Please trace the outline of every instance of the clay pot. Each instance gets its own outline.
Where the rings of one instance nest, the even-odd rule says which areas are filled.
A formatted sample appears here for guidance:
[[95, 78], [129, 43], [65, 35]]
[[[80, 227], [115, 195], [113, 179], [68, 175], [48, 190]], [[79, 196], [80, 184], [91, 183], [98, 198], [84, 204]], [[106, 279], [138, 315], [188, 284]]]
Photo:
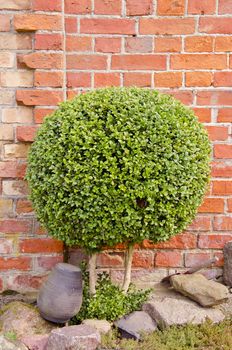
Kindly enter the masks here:
[[37, 304], [41, 315], [46, 320], [57, 323], [64, 323], [79, 312], [82, 302], [82, 276], [80, 268], [70, 264], [64, 263], [58, 263], [52, 271], [49, 276], [47, 280], [42, 287], [39, 292], [37, 300]]

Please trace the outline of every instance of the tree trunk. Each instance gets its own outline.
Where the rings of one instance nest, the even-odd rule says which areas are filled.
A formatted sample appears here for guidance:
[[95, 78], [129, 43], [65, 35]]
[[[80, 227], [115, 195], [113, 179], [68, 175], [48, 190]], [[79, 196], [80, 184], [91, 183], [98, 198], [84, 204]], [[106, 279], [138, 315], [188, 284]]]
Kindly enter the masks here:
[[89, 287], [90, 295], [95, 295], [96, 293], [96, 263], [97, 253], [92, 253], [94, 254], [90, 254], [89, 259]]
[[124, 293], [127, 293], [131, 280], [131, 274], [132, 260], [133, 256], [134, 246], [133, 244], [129, 244], [125, 255], [125, 264], [124, 279], [122, 289]]

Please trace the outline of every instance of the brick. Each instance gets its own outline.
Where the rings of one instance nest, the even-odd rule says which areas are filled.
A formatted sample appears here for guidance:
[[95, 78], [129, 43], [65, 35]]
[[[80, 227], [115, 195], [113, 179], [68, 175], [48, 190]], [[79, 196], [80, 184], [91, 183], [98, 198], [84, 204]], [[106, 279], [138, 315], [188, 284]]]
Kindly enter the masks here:
[[145, 0], [141, 1], [127, 0], [126, 3], [126, 12], [128, 16], [132, 16], [147, 15], [152, 14], [153, 10], [153, 4], [152, 0]]
[[219, 267], [223, 267], [224, 265], [224, 257], [223, 252], [215, 252], [214, 251], [213, 256], [218, 258], [219, 260], [214, 263], [214, 266]]
[[68, 35], [66, 38], [66, 50], [69, 51], [91, 51], [92, 49], [92, 39], [91, 37], [87, 37], [75, 36]]
[[197, 94], [197, 104], [200, 105], [205, 105], [218, 106], [216, 105], [231, 106], [232, 104], [232, 91], [199, 91]]
[[188, 267], [193, 267], [199, 264], [200, 263], [205, 263], [207, 261], [211, 258], [210, 253], [203, 253], [196, 252], [192, 253], [185, 253], [185, 266]]
[[232, 164], [227, 164], [224, 162], [218, 162], [214, 161], [212, 164], [212, 176], [215, 177], [223, 177], [228, 178], [232, 177]]
[[14, 59], [15, 55], [13, 53], [7, 52], [0, 52], [0, 66], [3, 68], [12, 68], [14, 65]]
[[0, 32], [6, 32], [10, 31], [10, 16], [9, 16], [5, 14], [4, 15], [0, 15]]
[[232, 239], [232, 235], [224, 235], [220, 234], [216, 235], [215, 234], [207, 235], [204, 234], [199, 236], [199, 240], [198, 244], [199, 248], [206, 249], [222, 249], [226, 243]]
[[91, 0], [65, 0], [65, 13], [72, 14], [86, 14], [91, 13]]
[[178, 69], [182, 70], [184, 69], [188, 70], [199, 69], [222, 69], [226, 68], [227, 64], [226, 55], [222, 54], [179, 54], [175, 55], [171, 55], [171, 69]]
[[125, 50], [126, 52], [130, 52], [139, 53], [139, 52], [143, 53], [147, 53], [152, 52], [152, 38], [148, 37], [139, 38], [133, 37], [129, 38], [126, 38], [125, 43]]
[[0, 86], [5, 87], [32, 87], [33, 85], [33, 72], [27, 71], [21, 71], [13, 72], [7, 71], [9, 72], [1, 72], [0, 75]]
[[31, 0], [19, 0], [21, 1], [15, 0], [0, 0], [0, 9], [3, 10], [27, 10], [31, 8]]
[[201, 213], [223, 213], [224, 211], [224, 199], [222, 198], [205, 198], [203, 204], [199, 207], [198, 212]]
[[11, 50], [27, 50], [32, 48], [32, 40], [30, 35], [26, 34], [20, 34], [7, 33], [3, 34], [0, 34], [0, 49]]
[[31, 202], [28, 200], [21, 199], [17, 200], [16, 206], [16, 210], [17, 214], [28, 214], [33, 212], [33, 210]]
[[56, 12], [61, 12], [62, 10], [62, 0], [48, 0], [50, 1], [44, 0], [33, 0], [33, 10], [36, 11]]
[[214, 75], [214, 86], [217, 87], [232, 87], [232, 72], [215, 72]]
[[157, 0], [157, 14], [161, 16], [183, 16], [185, 12], [185, 0], [164, 0], [166, 1], [161, 0]]
[[203, 0], [199, 1], [193, 0], [189, 0], [188, 3], [188, 13], [191, 14], [201, 15], [210, 14], [214, 14], [216, 11], [216, 1], [214, 0]]
[[218, 144], [214, 145], [214, 157], [216, 158], [220, 158], [224, 159], [228, 158], [232, 158], [232, 145], [229, 145]]
[[91, 74], [89, 73], [85, 73], [79, 72], [81, 73], [76, 73], [68, 72], [67, 75], [67, 87], [71, 88], [80, 87], [87, 88], [91, 86]]
[[112, 38], [99, 37], [95, 38], [95, 50], [96, 52], [111, 53], [119, 53], [121, 50], [121, 38]]
[[6, 108], [2, 110], [2, 122], [5, 123], [32, 123], [33, 119], [33, 111], [31, 108], [23, 107], [19, 107], [15, 108]]
[[0, 161], [0, 177], [5, 178], [24, 178], [26, 169], [26, 164], [21, 162], [19, 163], [15, 161]]
[[230, 55], [229, 60], [229, 68], [232, 68], [232, 55]]
[[144, 240], [142, 244], [142, 247], [148, 249], [191, 249], [196, 248], [197, 244], [197, 236], [194, 234], [188, 233], [185, 233], [174, 236], [167, 241], [158, 243], [154, 243], [148, 240]]
[[121, 253], [115, 253], [109, 254], [111, 253], [101, 252], [103, 253], [99, 253], [97, 257], [97, 266], [100, 267], [123, 267], [124, 263], [123, 254]]
[[213, 75], [211, 72], [195, 71], [193, 72], [189, 72], [185, 73], [185, 86], [188, 87], [197, 87], [211, 86], [213, 82]]
[[13, 251], [13, 239], [2, 238], [1, 240], [0, 238], [0, 254], [11, 254]]
[[224, 126], [206, 126], [207, 132], [208, 130], [209, 138], [212, 141], [223, 141], [227, 140], [229, 135], [228, 134], [228, 127]]
[[44, 120], [45, 117], [53, 113], [54, 111], [53, 107], [52, 109], [44, 108], [36, 108], [34, 111], [34, 119], [36, 124], [41, 124]]
[[52, 105], [56, 105], [63, 100], [63, 92], [61, 91], [41, 90], [18, 90], [16, 93], [16, 99], [19, 103], [30, 106], [34, 106], [39, 105], [43, 106], [43, 105], [47, 106]]
[[33, 142], [38, 128], [37, 126], [17, 126], [16, 131], [16, 137], [18, 141], [25, 142]]
[[5, 280], [6, 289], [17, 289], [15, 290], [20, 291], [23, 293], [33, 291], [38, 291], [47, 278], [47, 275], [44, 276], [36, 275], [27, 274], [23, 273], [24, 274], [16, 275], [6, 275]]
[[160, 73], [155, 73], [155, 86], [158, 87], [164, 87], [171, 88], [180, 87], [182, 84], [182, 73], [180, 72], [164, 72]]
[[95, 0], [94, 5], [94, 13], [99, 15], [119, 15], [121, 14], [122, 8], [121, 0]]
[[[229, 231], [231, 233], [232, 228], [232, 217], [220, 216], [215, 216], [214, 219], [213, 226], [214, 230], [219, 231]], [[231, 238], [232, 238], [232, 234], [231, 234]]]
[[3, 233], [10, 233], [8, 234], [15, 233], [29, 233], [31, 229], [31, 221], [27, 220], [11, 219], [7, 219], [3, 220], [0, 220], [0, 232]]
[[155, 267], [179, 267], [183, 266], [182, 260], [182, 256], [180, 252], [172, 251], [168, 251], [170, 252], [157, 252], [155, 256]]
[[145, 55], [133, 54], [135, 55], [129, 54], [127, 55], [118, 55], [112, 56], [112, 69], [139, 70], [155, 70], [153, 69], [161, 70], [165, 70], [166, 68], [166, 57], [163, 55], [153, 55], [149, 54]]
[[24, 196], [28, 194], [28, 187], [26, 182], [22, 180], [4, 180], [2, 184], [2, 190], [4, 195], [11, 196]]
[[63, 250], [63, 243], [60, 241], [48, 238], [40, 239], [32, 238], [34, 239], [26, 239], [21, 241], [20, 244], [20, 252], [25, 253], [61, 253]]
[[232, 0], [219, 0], [219, 6], [218, 8], [219, 14], [232, 14]]
[[63, 56], [62, 54], [54, 53], [48, 53], [36, 52], [30, 54], [24, 55], [20, 57], [20, 61], [25, 64], [28, 68], [37, 69], [62, 69], [63, 65]]
[[40, 34], [36, 33], [35, 36], [35, 49], [38, 50], [62, 50], [63, 48], [63, 36], [60, 34]]
[[190, 52], [212, 52], [213, 50], [214, 38], [210, 36], [193, 36], [191, 37], [186, 37], [185, 40], [185, 51]]
[[21, 144], [7, 144], [5, 145], [4, 146], [4, 153], [6, 158], [27, 158], [28, 152], [30, 147], [29, 145]]
[[15, 100], [15, 96], [14, 91], [7, 91], [4, 89], [5, 90], [0, 90], [0, 104], [3, 105], [13, 105]]
[[157, 19], [149, 18], [141, 18], [140, 20], [139, 31], [140, 34], [144, 34], [167, 35], [175, 35], [179, 34], [181, 35], [194, 33], [195, 29], [195, 20], [192, 18], [155, 18]]
[[23, 271], [29, 270], [31, 269], [32, 259], [29, 257], [18, 257], [6, 258], [0, 257], [0, 269], [1, 271], [8, 270], [25, 270]]
[[188, 231], [210, 231], [211, 227], [211, 221], [209, 216], [197, 216], [192, 223], [192, 224], [188, 226]]
[[230, 36], [220, 36], [215, 38], [215, 51], [218, 52], [228, 52], [232, 51], [232, 37]]
[[67, 69], [73, 69], [90, 70], [88, 69], [95, 70], [105, 70], [107, 67], [107, 57], [102, 55], [77, 55], [73, 54], [67, 56]]
[[14, 27], [16, 31], [28, 31], [47, 30], [62, 30], [62, 19], [60, 15], [53, 15], [28, 13], [26, 14], [19, 14], [14, 16]]
[[232, 121], [232, 108], [221, 108], [223, 109], [219, 109], [218, 112], [217, 121], [220, 122], [227, 122], [231, 123]]
[[149, 251], [144, 251], [138, 250], [133, 253], [132, 267], [139, 268], [150, 268], [154, 266], [154, 256], [153, 252]]
[[45, 228], [43, 227], [36, 221], [34, 225], [35, 227], [34, 226], [34, 231], [36, 235], [47, 235], [47, 232]]
[[181, 101], [183, 104], [188, 105], [192, 105], [193, 103], [193, 95], [192, 91], [176, 91], [168, 90], [164, 92], [166, 93]]
[[208, 108], [204, 108], [194, 107], [196, 108], [192, 108], [199, 121], [199, 122], [204, 123], [210, 123], [211, 121], [211, 110]]
[[63, 256], [41, 256], [36, 258], [36, 270], [42, 269], [45, 271], [49, 271], [57, 264], [63, 262]]
[[199, 32], [213, 34], [232, 34], [232, 18], [228, 17], [229, 18], [221, 17], [201, 17], [199, 21]]
[[213, 185], [212, 194], [215, 195], [231, 195], [232, 193], [232, 181], [225, 181], [219, 180], [221, 181], [213, 181]]
[[13, 130], [13, 126], [11, 125], [5, 124], [1, 124], [0, 127], [0, 140], [13, 140], [14, 138]]
[[228, 212], [230, 212], [231, 214], [232, 210], [232, 198], [228, 198], [227, 203], [228, 208]]
[[94, 76], [94, 86], [95, 88], [111, 86], [120, 86], [120, 74], [118, 73], [95, 73]]
[[36, 70], [34, 74], [34, 85], [40, 87], [62, 87], [63, 85], [63, 72], [57, 71], [51, 71], [53, 72], [45, 71], [40, 71]]
[[124, 86], [130, 86], [147, 87], [151, 87], [151, 74], [147, 73], [137, 73], [131, 72], [133, 73], [124, 73], [123, 77], [124, 81]]
[[181, 51], [182, 43], [181, 38], [171, 37], [160, 37], [155, 38], [155, 52], [179, 52]]
[[[1, 198], [0, 199], [0, 218], [8, 217], [13, 215], [13, 203], [11, 199]], [[1, 239], [0, 241], [0, 254], [1, 252]]]
[[77, 18], [75, 17], [66, 17], [65, 20], [65, 27], [66, 33], [76, 33], [77, 31]]
[[84, 18], [80, 20], [80, 33], [97, 34], [135, 34], [135, 21], [131, 19], [124, 19], [112, 18], [110, 19], [106, 18]]

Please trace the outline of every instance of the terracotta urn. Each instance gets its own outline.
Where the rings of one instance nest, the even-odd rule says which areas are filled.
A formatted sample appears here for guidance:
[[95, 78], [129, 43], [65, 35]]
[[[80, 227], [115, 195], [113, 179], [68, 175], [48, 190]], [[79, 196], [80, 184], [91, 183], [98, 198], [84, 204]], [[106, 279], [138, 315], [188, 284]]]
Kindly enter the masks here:
[[41, 288], [38, 295], [37, 303], [41, 316], [45, 319], [52, 322], [59, 323], [64, 323], [79, 312], [82, 302], [82, 276], [80, 268], [70, 264], [64, 263], [58, 263], [52, 271], [49, 276], [47, 280]]

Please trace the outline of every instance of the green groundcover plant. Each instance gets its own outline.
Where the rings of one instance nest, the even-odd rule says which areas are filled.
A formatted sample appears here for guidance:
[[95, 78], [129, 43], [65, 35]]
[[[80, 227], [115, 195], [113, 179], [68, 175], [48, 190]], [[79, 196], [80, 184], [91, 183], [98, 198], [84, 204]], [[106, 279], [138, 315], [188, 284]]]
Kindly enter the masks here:
[[90, 255], [90, 289], [95, 293], [94, 270], [96, 262], [96, 254], [105, 246], [113, 246], [124, 241], [128, 246], [126, 257], [126, 270], [123, 289], [127, 290], [129, 285], [133, 248], [134, 244], [146, 239], [156, 242], [168, 240], [172, 236], [182, 231], [192, 221], [201, 202], [209, 179], [209, 166], [210, 146], [207, 134], [191, 110], [173, 98], [153, 90], [137, 88], [107, 88], [89, 92], [61, 104], [57, 111], [45, 119], [30, 150], [27, 177], [31, 192], [30, 196], [39, 220], [47, 229], [49, 234], [63, 241], [70, 246], [77, 245], [84, 248]]

